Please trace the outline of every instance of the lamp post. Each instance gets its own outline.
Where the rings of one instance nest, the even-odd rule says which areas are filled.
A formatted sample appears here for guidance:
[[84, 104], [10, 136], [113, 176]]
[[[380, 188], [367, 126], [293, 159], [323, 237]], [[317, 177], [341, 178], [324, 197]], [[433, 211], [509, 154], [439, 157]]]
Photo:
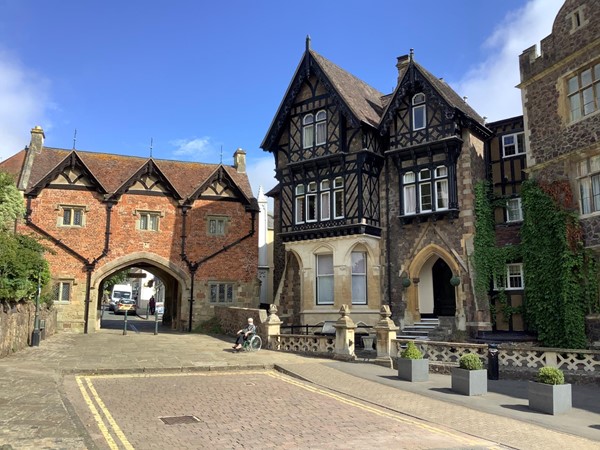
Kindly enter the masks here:
[[38, 273], [38, 287], [36, 297], [35, 309], [34, 324], [34, 328], [32, 336], [31, 346], [39, 346], [40, 340], [39, 316], [39, 306], [41, 290], [41, 273]]

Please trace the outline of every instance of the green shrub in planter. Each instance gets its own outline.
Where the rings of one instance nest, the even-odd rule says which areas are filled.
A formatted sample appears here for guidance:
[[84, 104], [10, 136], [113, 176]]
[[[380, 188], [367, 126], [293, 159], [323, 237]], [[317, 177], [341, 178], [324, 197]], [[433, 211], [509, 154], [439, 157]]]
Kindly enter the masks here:
[[544, 384], [557, 385], [565, 384], [564, 373], [558, 369], [554, 367], [543, 367], [539, 369], [537, 376], [537, 381]]
[[459, 368], [467, 370], [483, 370], [483, 364], [480, 358], [477, 354], [472, 353], [468, 353], [460, 357], [459, 362]]
[[414, 342], [410, 341], [409, 341], [405, 350], [402, 351], [400, 357], [406, 359], [422, 359], [423, 355], [421, 351], [415, 346]]

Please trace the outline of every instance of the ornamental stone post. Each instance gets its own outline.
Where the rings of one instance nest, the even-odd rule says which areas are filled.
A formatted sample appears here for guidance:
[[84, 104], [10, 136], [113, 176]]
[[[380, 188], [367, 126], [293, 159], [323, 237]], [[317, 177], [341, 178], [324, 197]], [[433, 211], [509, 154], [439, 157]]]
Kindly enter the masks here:
[[280, 327], [282, 322], [277, 315], [278, 309], [275, 304], [271, 304], [269, 310], [269, 314], [266, 320], [263, 324], [264, 325], [267, 339], [267, 349], [278, 350], [279, 348], [279, 343]]
[[339, 311], [341, 316], [340, 317], [333, 326], [336, 330], [336, 341], [335, 346], [334, 359], [348, 360], [352, 360], [356, 359], [355, 350], [355, 332], [356, 326], [349, 316], [350, 309], [348, 305], [344, 304]]
[[388, 305], [383, 305], [380, 310], [380, 319], [375, 326], [376, 334], [376, 344], [377, 356], [374, 362], [379, 365], [391, 368], [393, 367], [392, 354], [392, 340], [396, 338], [398, 327], [390, 318], [391, 312]]

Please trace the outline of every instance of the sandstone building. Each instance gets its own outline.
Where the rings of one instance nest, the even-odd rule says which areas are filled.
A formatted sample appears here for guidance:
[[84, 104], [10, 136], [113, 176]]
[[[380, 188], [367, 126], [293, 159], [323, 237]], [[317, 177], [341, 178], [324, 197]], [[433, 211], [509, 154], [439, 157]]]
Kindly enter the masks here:
[[54, 300], [59, 312], [59, 325], [63, 330], [86, 331], [97, 329], [103, 282], [112, 274], [131, 267], [142, 268], [159, 277], [164, 285], [165, 305], [164, 323], [178, 330], [189, 330], [200, 321], [212, 317], [212, 305], [257, 306], [258, 291], [257, 268], [258, 258], [256, 226], [258, 206], [252, 194], [245, 168], [245, 152], [240, 149], [234, 153], [234, 166], [165, 160], [44, 147], [44, 131], [36, 126], [31, 132], [30, 146], [0, 164], [0, 169], [13, 174], [27, 203], [26, 220], [18, 224], [18, 231], [38, 236], [50, 250], [47, 255], [53, 280]]

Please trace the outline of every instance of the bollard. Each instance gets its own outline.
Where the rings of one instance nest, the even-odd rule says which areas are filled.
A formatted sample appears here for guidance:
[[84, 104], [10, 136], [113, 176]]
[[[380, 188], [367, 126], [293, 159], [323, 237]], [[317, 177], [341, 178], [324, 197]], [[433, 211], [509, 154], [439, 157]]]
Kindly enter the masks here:
[[488, 380], [499, 380], [499, 352], [496, 344], [488, 344], [488, 365], [487, 372], [488, 372], [487, 376]]
[[124, 323], [123, 335], [127, 335], [127, 323], [128, 311], [126, 308], [125, 312]]
[[155, 310], [154, 316], [155, 320], [155, 324], [154, 335], [158, 335], [158, 312]]

